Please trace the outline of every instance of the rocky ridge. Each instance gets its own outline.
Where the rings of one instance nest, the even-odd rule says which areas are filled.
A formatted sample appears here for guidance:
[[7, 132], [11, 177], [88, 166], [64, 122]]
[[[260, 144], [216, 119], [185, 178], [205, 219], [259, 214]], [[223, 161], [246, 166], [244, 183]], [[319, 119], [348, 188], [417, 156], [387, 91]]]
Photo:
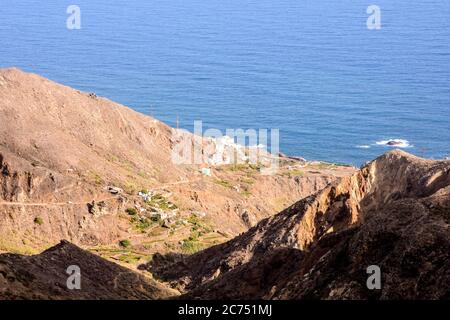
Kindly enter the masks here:
[[[321, 191], [302, 200], [275, 216], [264, 220], [247, 232], [226, 243], [210, 248], [191, 256], [159, 256], [145, 267], [175, 287], [185, 292], [184, 298], [219, 299], [448, 299], [450, 290], [450, 229], [450, 162], [421, 159], [400, 151], [392, 151], [368, 164], [352, 176], [325, 188]], [[371, 264], [381, 267], [383, 289], [372, 291], [366, 287], [367, 269]]]

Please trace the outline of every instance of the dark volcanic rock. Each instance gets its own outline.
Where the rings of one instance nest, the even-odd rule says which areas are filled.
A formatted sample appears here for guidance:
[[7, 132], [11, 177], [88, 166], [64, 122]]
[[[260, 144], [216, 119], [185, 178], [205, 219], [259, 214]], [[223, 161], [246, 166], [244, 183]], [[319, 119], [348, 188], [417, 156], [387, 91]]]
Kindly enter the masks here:
[[[11, 254], [0, 254], [0, 300], [7, 299], [152, 299], [165, 298], [174, 295], [174, 291], [165, 288], [154, 281], [127, 269], [81, 249], [63, 240], [60, 244], [36, 256], [26, 256]], [[81, 290], [68, 290], [67, 285], [67, 280], [69, 276], [66, 272], [70, 265], [75, 265], [79, 267], [81, 272]]]
[[387, 145], [391, 146], [395, 146], [403, 144], [402, 143], [402, 142], [394, 140], [390, 140], [392, 141], [387, 142]]
[[[264, 220], [247, 232], [227, 243], [210, 248], [191, 256], [174, 259], [159, 259], [159, 264], [151, 264], [146, 267], [176, 287], [186, 290], [183, 298], [210, 299], [450, 299], [450, 161], [434, 161], [421, 159], [400, 151], [392, 151], [369, 163], [351, 178], [343, 178], [341, 182], [328, 187], [320, 192], [301, 201], [272, 218]], [[368, 290], [366, 283], [368, 278], [367, 267], [377, 265], [381, 271], [382, 290]]]

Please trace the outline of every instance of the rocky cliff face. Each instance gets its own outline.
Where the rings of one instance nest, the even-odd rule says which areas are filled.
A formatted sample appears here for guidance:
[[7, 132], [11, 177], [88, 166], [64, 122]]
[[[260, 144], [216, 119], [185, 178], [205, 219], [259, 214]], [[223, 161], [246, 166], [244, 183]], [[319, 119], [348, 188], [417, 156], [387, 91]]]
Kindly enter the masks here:
[[[449, 298], [450, 268], [449, 252], [450, 246], [450, 161], [434, 161], [421, 159], [399, 151], [394, 151], [386, 154], [370, 163], [352, 176], [344, 179], [297, 203], [274, 217], [264, 220], [244, 234], [228, 242], [187, 257], [157, 257], [147, 268], [176, 287], [187, 292], [185, 298], [218, 299], [371, 299], [429, 298], [436, 299]], [[367, 269], [371, 264], [381, 267], [383, 290], [370, 290], [366, 287]]]

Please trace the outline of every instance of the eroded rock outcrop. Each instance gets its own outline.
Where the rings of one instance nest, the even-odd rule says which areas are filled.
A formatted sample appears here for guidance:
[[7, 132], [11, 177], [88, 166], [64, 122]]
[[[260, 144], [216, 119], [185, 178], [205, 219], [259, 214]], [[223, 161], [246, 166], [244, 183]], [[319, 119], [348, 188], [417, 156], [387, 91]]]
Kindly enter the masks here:
[[[156, 259], [147, 268], [186, 293], [186, 298], [215, 299], [368, 299], [372, 298], [387, 299], [442, 299], [449, 298], [450, 285], [450, 162], [421, 159], [400, 151], [392, 151], [368, 164], [355, 174], [297, 203], [274, 217], [264, 220], [244, 234], [224, 244], [213, 247], [192, 256]], [[366, 287], [367, 274], [366, 270], [371, 264], [381, 267], [383, 289], [372, 291]]]
[[[167, 288], [150, 279], [132, 271], [105, 260], [95, 255], [83, 250], [63, 240], [60, 244], [36, 256], [26, 256], [10, 254], [0, 254], [0, 300], [7, 299], [162, 299], [175, 295], [176, 291]], [[77, 266], [80, 271], [80, 290], [68, 288], [67, 281], [72, 273], [67, 273], [69, 266]]]

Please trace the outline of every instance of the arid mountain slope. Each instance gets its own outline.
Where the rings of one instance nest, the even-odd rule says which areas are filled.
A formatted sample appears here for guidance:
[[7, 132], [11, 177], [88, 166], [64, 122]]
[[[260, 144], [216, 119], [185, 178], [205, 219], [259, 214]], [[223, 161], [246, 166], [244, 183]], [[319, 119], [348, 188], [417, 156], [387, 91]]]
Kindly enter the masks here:
[[[448, 299], [450, 295], [450, 230], [450, 161], [425, 160], [400, 151], [390, 152], [369, 163], [358, 171], [350, 167], [280, 157], [281, 169], [273, 176], [260, 175], [259, 164], [206, 165], [176, 165], [170, 160], [176, 140], [173, 129], [156, 120], [93, 94], [84, 93], [16, 69], [0, 70], [0, 252], [32, 253], [43, 250], [65, 239], [131, 268], [140, 265], [140, 272], [151, 272], [177, 290], [173, 290], [65, 242], [36, 256], [0, 254], [0, 298], [33, 298], [37, 299], [92, 298], [167, 298], [182, 291], [184, 298], [218, 299], [390, 299], [403, 298]], [[68, 291], [65, 287], [67, 265], [80, 265], [85, 283], [83, 291]], [[371, 265], [379, 266], [382, 273], [382, 290], [368, 290], [366, 268]], [[210, 139], [201, 139], [201, 144], [216, 144]], [[211, 175], [200, 172], [205, 167], [211, 168]], [[156, 251], [151, 263], [143, 264]], [[187, 255], [206, 247], [210, 247], [193, 255]]]
[[[264, 220], [247, 232], [226, 243], [205, 250], [191, 256], [171, 255], [155, 255], [151, 264], [141, 266], [142, 270], [149, 270], [183, 292], [182, 298], [211, 299], [450, 299], [450, 231], [450, 161], [434, 161], [421, 159], [399, 151], [392, 151], [371, 162], [351, 177], [346, 178], [299, 202], [275, 216]], [[0, 299], [81, 299], [102, 298], [123, 299], [174, 298], [178, 292], [80, 249], [66, 242], [61, 243], [37, 256], [24, 256], [9, 254], [0, 255]], [[66, 270], [69, 265], [79, 265], [82, 271], [82, 290], [66, 290], [67, 277]], [[367, 266], [380, 266], [382, 282], [381, 290], [369, 290], [366, 285]]]
[[[161, 122], [91, 93], [84, 93], [17, 69], [0, 69], [0, 251], [33, 253], [49, 247], [64, 239], [83, 246], [116, 245], [120, 239], [129, 239], [147, 253], [156, 251], [181, 250], [179, 242], [192, 236], [188, 221], [194, 214], [202, 217], [212, 242], [221, 242], [246, 230], [260, 220], [313, 193], [340, 177], [351, 174], [353, 168], [328, 165], [324, 168], [307, 165], [299, 171], [290, 169], [303, 164], [287, 159], [283, 160], [285, 165], [276, 176], [262, 176], [256, 166], [247, 165], [211, 166], [211, 177], [200, 173], [201, 165], [175, 165], [171, 160], [173, 146], [178, 141], [173, 137], [174, 130]], [[176, 215], [163, 229], [149, 222], [154, 203], [144, 203], [138, 192], [144, 189], [156, 194], [161, 206], [156, 210], [165, 211], [168, 203], [176, 204]], [[113, 195], [106, 190], [110, 186], [119, 187], [124, 191]], [[131, 218], [124, 211], [134, 207], [139, 213]], [[209, 240], [201, 239], [195, 248], [209, 245]], [[151, 234], [157, 234], [157, 242]]]
[[[351, 177], [346, 178], [299, 202], [275, 216], [264, 220], [247, 232], [224, 244], [215, 246], [190, 256], [156, 256], [147, 268], [176, 287], [186, 292], [184, 298], [217, 299], [373, 299], [450, 299], [450, 161], [424, 160], [400, 151], [392, 151], [368, 164]], [[367, 268], [370, 264], [380, 266], [382, 274], [382, 290], [372, 290], [366, 288]]]
[[[25, 256], [10, 254], [0, 254], [0, 300], [7, 299], [142, 299], [162, 299], [175, 295], [176, 291], [165, 288], [153, 280], [147, 278], [81, 249], [64, 241], [56, 246], [36, 256]], [[69, 275], [66, 271], [73, 264], [80, 268], [81, 289], [68, 289], [67, 282]]]

